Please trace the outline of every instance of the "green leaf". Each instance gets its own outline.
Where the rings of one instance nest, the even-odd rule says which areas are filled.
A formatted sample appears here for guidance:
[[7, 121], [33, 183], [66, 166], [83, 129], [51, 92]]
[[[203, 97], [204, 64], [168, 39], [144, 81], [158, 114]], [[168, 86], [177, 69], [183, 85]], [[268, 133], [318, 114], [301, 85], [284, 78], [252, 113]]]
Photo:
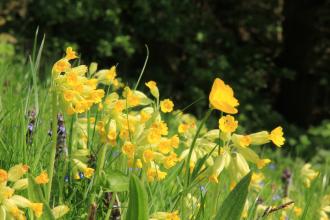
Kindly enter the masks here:
[[132, 175], [130, 179], [129, 188], [129, 201], [127, 213], [126, 218], [126, 220], [137, 220], [135, 219], [142, 220], [148, 220], [148, 205], [147, 194], [145, 189], [142, 184], [142, 183], [136, 176]]
[[28, 192], [29, 200], [31, 200], [33, 202], [41, 202], [44, 204], [43, 209], [43, 213], [41, 217], [43, 219], [51, 220], [55, 220], [55, 218], [52, 213], [51, 209], [47, 203], [42, 192], [40, 185], [36, 184], [33, 177], [30, 175], [28, 175]]
[[108, 172], [105, 177], [106, 183], [106, 188], [111, 192], [121, 192], [128, 191], [129, 187], [129, 180], [128, 176], [119, 171], [115, 171], [113, 170]]
[[239, 220], [243, 211], [245, 203], [248, 193], [248, 188], [251, 180], [252, 172], [251, 172], [245, 176], [230, 193], [224, 201], [217, 213], [216, 218], [214, 219], [223, 220]]

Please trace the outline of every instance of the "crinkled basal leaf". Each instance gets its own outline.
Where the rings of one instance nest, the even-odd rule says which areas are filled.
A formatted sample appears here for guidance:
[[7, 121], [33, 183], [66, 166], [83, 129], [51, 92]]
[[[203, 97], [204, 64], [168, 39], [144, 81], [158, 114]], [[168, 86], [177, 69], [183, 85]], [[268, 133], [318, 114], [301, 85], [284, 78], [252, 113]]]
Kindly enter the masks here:
[[250, 172], [244, 177], [230, 193], [224, 201], [217, 213], [217, 214], [215, 219], [220, 220], [239, 220], [243, 211], [246, 200], [248, 193], [248, 188], [251, 180], [252, 172]]
[[147, 194], [145, 189], [142, 184], [142, 183], [136, 176], [132, 175], [130, 179], [129, 188], [129, 203], [126, 216], [126, 220], [137, 220], [135, 219], [142, 220], [148, 220], [148, 205]]

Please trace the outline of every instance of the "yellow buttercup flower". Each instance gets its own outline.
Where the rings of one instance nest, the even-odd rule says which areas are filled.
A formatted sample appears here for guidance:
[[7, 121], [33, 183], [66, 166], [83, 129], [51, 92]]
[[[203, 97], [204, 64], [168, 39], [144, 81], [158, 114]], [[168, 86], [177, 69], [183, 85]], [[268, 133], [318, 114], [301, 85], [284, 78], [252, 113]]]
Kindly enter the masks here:
[[209, 95], [209, 100], [211, 107], [226, 113], [231, 114], [235, 114], [239, 111], [236, 108], [239, 104], [238, 100], [234, 97], [234, 93], [231, 87], [230, 86], [225, 84], [221, 79], [217, 78], [216, 78], [213, 84], [211, 91]]
[[48, 172], [42, 171], [39, 176], [38, 175], [35, 179], [35, 182], [38, 184], [45, 184], [49, 182], [49, 178], [47, 173]]
[[269, 136], [269, 138], [277, 147], [281, 147], [284, 143], [285, 142], [285, 138], [283, 136], [283, 131], [282, 126], [281, 128], [280, 126], [272, 130]]
[[222, 116], [219, 120], [219, 129], [224, 132], [226, 133], [230, 133], [235, 131], [238, 126], [238, 123], [233, 116], [229, 115], [225, 115], [227, 116]]
[[166, 99], [160, 102], [161, 111], [165, 113], [168, 113], [173, 111], [174, 104], [173, 103], [170, 99]]

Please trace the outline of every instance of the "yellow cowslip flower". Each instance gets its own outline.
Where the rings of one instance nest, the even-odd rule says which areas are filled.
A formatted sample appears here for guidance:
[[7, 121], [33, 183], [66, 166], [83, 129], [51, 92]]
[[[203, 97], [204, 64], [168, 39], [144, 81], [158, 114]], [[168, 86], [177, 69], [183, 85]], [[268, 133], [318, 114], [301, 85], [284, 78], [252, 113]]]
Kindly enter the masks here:
[[45, 184], [49, 182], [49, 180], [48, 173], [46, 171], [42, 171], [39, 176], [38, 175], [35, 179], [35, 182], [38, 184]]
[[329, 220], [328, 215], [329, 212], [330, 214], [330, 194], [328, 194], [324, 196], [323, 197], [321, 201], [321, 206], [319, 212], [320, 216], [320, 220]]
[[294, 207], [293, 211], [294, 211], [295, 216], [300, 217], [302, 214], [302, 208], [298, 207]]
[[249, 135], [244, 135], [240, 137], [239, 137], [238, 141], [240, 146], [243, 147], [248, 147], [251, 143], [252, 139], [251, 138]]
[[161, 139], [158, 145], [158, 149], [161, 153], [166, 154], [170, 152], [171, 150], [172, 152], [172, 147], [171, 140], [167, 139], [163, 138], [165, 139]]
[[126, 141], [122, 147], [122, 152], [130, 158], [133, 158], [134, 157], [135, 149], [135, 145], [130, 142], [131, 141]]
[[168, 113], [173, 111], [174, 104], [173, 103], [170, 99], [165, 99], [160, 102], [161, 111], [165, 113]]
[[15, 191], [15, 190], [11, 188], [6, 186], [2, 186], [1, 188], [0, 186], [0, 201], [5, 200], [3, 199], [8, 199], [13, 196], [13, 195]]
[[190, 126], [189, 125], [185, 123], [181, 123], [180, 125], [179, 123], [178, 130], [178, 131], [180, 134], [185, 133], [187, 132]]
[[259, 190], [261, 189], [261, 187], [260, 183], [264, 180], [265, 176], [261, 173], [255, 173], [255, 171], [252, 175], [251, 180], [251, 185], [254, 189]]
[[166, 177], [167, 173], [160, 170], [157, 165], [153, 165], [153, 167], [149, 167], [147, 170], [146, 175], [147, 173], [147, 179], [149, 182], [153, 182], [155, 180], [160, 181], [164, 179]]
[[172, 152], [169, 156], [165, 157], [163, 161], [163, 164], [166, 169], [170, 169], [171, 167], [175, 166], [175, 165], [179, 160], [179, 158], [178, 158], [176, 153]]
[[172, 136], [170, 140], [171, 142], [171, 147], [173, 148], [177, 148], [179, 146], [180, 140], [178, 136], [177, 135], [173, 135], [175, 136]]
[[117, 127], [116, 122], [113, 118], [110, 122], [109, 128], [108, 130], [107, 139], [111, 144], [115, 144], [116, 143], [115, 140], [116, 142], [117, 132]]
[[151, 93], [154, 97], [158, 99], [159, 97], [159, 91], [157, 85], [155, 81], [150, 81], [144, 84], [149, 88]]
[[218, 183], [218, 177], [225, 167], [229, 167], [228, 166], [231, 162], [231, 157], [227, 150], [224, 150], [220, 155], [216, 157], [213, 164], [211, 168], [211, 173], [209, 177], [209, 180], [214, 183]]
[[320, 173], [316, 171], [311, 168], [311, 164], [307, 163], [302, 167], [302, 168], [300, 172], [301, 176], [302, 176], [304, 185], [308, 188], [310, 187], [311, 183], [319, 174]]
[[236, 108], [239, 104], [238, 100], [234, 97], [234, 93], [231, 87], [230, 86], [225, 84], [221, 79], [217, 78], [216, 78], [213, 84], [211, 91], [209, 95], [209, 100], [211, 107], [226, 113], [231, 114], [235, 114], [238, 112]]
[[30, 207], [33, 211], [34, 212], [36, 217], [38, 218], [42, 215], [43, 211], [43, 203], [31, 203]]
[[78, 58], [77, 57], [76, 52], [71, 48], [73, 47], [67, 47], [66, 50], [66, 54], [65, 59], [70, 60]]
[[7, 181], [8, 179], [8, 175], [7, 171], [6, 171], [2, 169], [0, 169], [0, 184]]
[[116, 70], [116, 66], [112, 66], [110, 69], [106, 70], [101, 70], [97, 72], [94, 76], [98, 81], [98, 83], [101, 83], [106, 85], [110, 85], [114, 80], [117, 75]]
[[261, 159], [256, 163], [258, 164], [256, 164], [258, 169], [261, 169], [265, 166], [271, 162], [271, 160], [269, 159]]
[[143, 164], [141, 160], [142, 159], [137, 159], [136, 162], [136, 167], [142, 169], [143, 168]]
[[63, 59], [58, 60], [53, 66], [52, 72], [54, 77], [58, 76], [59, 74], [68, 70], [71, 68], [71, 65], [67, 59], [63, 58]]
[[12, 188], [15, 190], [19, 191], [20, 190], [26, 189], [28, 186], [28, 179], [26, 178], [18, 180], [14, 183], [14, 184]]
[[88, 167], [84, 169], [83, 172], [85, 177], [87, 178], [91, 178], [93, 175], [95, 170], [92, 168]]
[[270, 137], [269, 133], [266, 131], [259, 131], [261, 132], [257, 132], [249, 135], [251, 138], [251, 144], [254, 145], [260, 145], [265, 144], [270, 142], [269, 136]]
[[277, 147], [281, 147], [284, 143], [285, 142], [285, 138], [283, 136], [283, 131], [282, 126], [281, 128], [280, 126], [272, 130], [269, 136], [269, 138]]
[[154, 122], [151, 127], [151, 128], [156, 129], [162, 134], [160, 135], [167, 135], [168, 133], [168, 129], [167, 124], [163, 121], [157, 121], [159, 122]]
[[147, 121], [151, 118], [151, 114], [144, 110], [141, 110], [140, 113], [140, 119], [141, 123], [143, 123]]
[[94, 62], [92, 62], [91, 64], [90, 62], [89, 71], [89, 75], [92, 75], [97, 71], [98, 67], [98, 63]]
[[65, 215], [65, 214], [69, 212], [69, 210], [70, 210], [68, 206], [64, 205], [59, 205], [61, 206], [58, 206], [52, 209], [52, 213], [56, 220], [57, 219], [58, 219]]
[[88, 165], [84, 163], [77, 159], [72, 159], [72, 161], [74, 165], [73, 169], [76, 171], [76, 175], [73, 177], [76, 179], [80, 179], [79, 175], [77, 174], [77, 170], [81, 171], [83, 172], [85, 177], [87, 178], [91, 178], [92, 177], [94, 173], [94, 169], [87, 166]]
[[159, 142], [161, 138], [161, 134], [158, 129], [150, 129], [147, 136], [148, 143], [153, 144], [155, 144]]
[[243, 177], [250, 172], [249, 166], [246, 160], [242, 154], [235, 152], [237, 153], [232, 153], [230, 167], [228, 168], [230, 168], [232, 172], [230, 174], [235, 182], [237, 182]]
[[159, 212], [153, 213], [149, 219], [150, 220], [180, 220], [180, 218], [178, 212], [179, 211], [175, 211], [173, 212]]
[[223, 132], [227, 133], [231, 133], [235, 131], [238, 126], [238, 123], [233, 116], [229, 115], [225, 115], [227, 116], [222, 116], [219, 120], [219, 129]]
[[154, 159], [154, 152], [152, 150], [148, 149], [144, 151], [143, 154], [143, 158], [144, 162], [146, 162], [153, 161]]
[[10, 168], [8, 172], [8, 180], [14, 182], [20, 179], [21, 179], [22, 176], [28, 171], [29, 167], [27, 165], [19, 164], [17, 165], [16, 165]]
[[[77, 82], [78, 76], [83, 76], [87, 73], [88, 69], [89, 68], [85, 65], [81, 65], [71, 68], [67, 71], [66, 72], [66, 76], [67, 74], [68, 78], [70, 78], [69, 76], [73, 77], [73, 80], [74, 78], [75, 82]], [[88, 81], [91, 82], [95, 82], [93, 81]]]

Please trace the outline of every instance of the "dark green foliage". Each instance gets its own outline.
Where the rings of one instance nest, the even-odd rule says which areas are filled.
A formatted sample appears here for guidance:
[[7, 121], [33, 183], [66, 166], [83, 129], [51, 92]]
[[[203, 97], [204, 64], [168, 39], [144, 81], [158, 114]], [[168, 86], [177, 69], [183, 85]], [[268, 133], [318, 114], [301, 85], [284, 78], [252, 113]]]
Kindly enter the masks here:
[[217, 213], [217, 215], [215, 219], [220, 220], [239, 220], [241, 217], [246, 200], [247, 199], [248, 191], [252, 173], [250, 172], [244, 177], [230, 193], [224, 201]]
[[[35, 31], [39, 26], [39, 33], [46, 33], [46, 40], [44, 53], [46, 60], [51, 62], [62, 53], [66, 46], [73, 45], [82, 55], [82, 62], [87, 64], [96, 60], [100, 61], [101, 68], [118, 63], [119, 76], [131, 80], [127, 83], [133, 86], [138, 77], [146, 55], [145, 44], [149, 46], [150, 54], [143, 80], [154, 80], [158, 82], [162, 98], [170, 97], [174, 99], [177, 108], [183, 108], [201, 97], [205, 98], [187, 110], [201, 117], [204, 113], [203, 109], [208, 105], [207, 97], [213, 78], [220, 77], [233, 87], [240, 104], [239, 110], [241, 123], [250, 131], [262, 128], [271, 129], [278, 125], [274, 121], [283, 123], [285, 133], [298, 138], [304, 130], [298, 129], [291, 124], [306, 128], [311, 124], [316, 124], [329, 116], [329, 68], [327, 64], [330, 57], [326, 51], [330, 43], [327, 33], [329, 5], [326, 1], [304, 1], [294, 0], [289, 2], [280, 0], [260, 1], [256, 0], [244, 1], [225, 0], [221, 1], [209, 0], [204, 1], [146, 0], [131, 1], [127, 0], [118, 1], [62, 0], [55, 1], [41, 0], [24, 1], [20, 0], [6, 1], [0, 5], [2, 9], [11, 8], [11, 11], [5, 10], [0, 16], [7, 20], [3, 30], [17, 37], [19, 48], [23, 45], [24, 51], [31, 49]], [[40, 73], [42, 79], [47, 79], [48, 69]], [[209, 125], [215, 125], [217, 121], [214, 116]], [[8, 7], [16, 2], [19, 7]]]

